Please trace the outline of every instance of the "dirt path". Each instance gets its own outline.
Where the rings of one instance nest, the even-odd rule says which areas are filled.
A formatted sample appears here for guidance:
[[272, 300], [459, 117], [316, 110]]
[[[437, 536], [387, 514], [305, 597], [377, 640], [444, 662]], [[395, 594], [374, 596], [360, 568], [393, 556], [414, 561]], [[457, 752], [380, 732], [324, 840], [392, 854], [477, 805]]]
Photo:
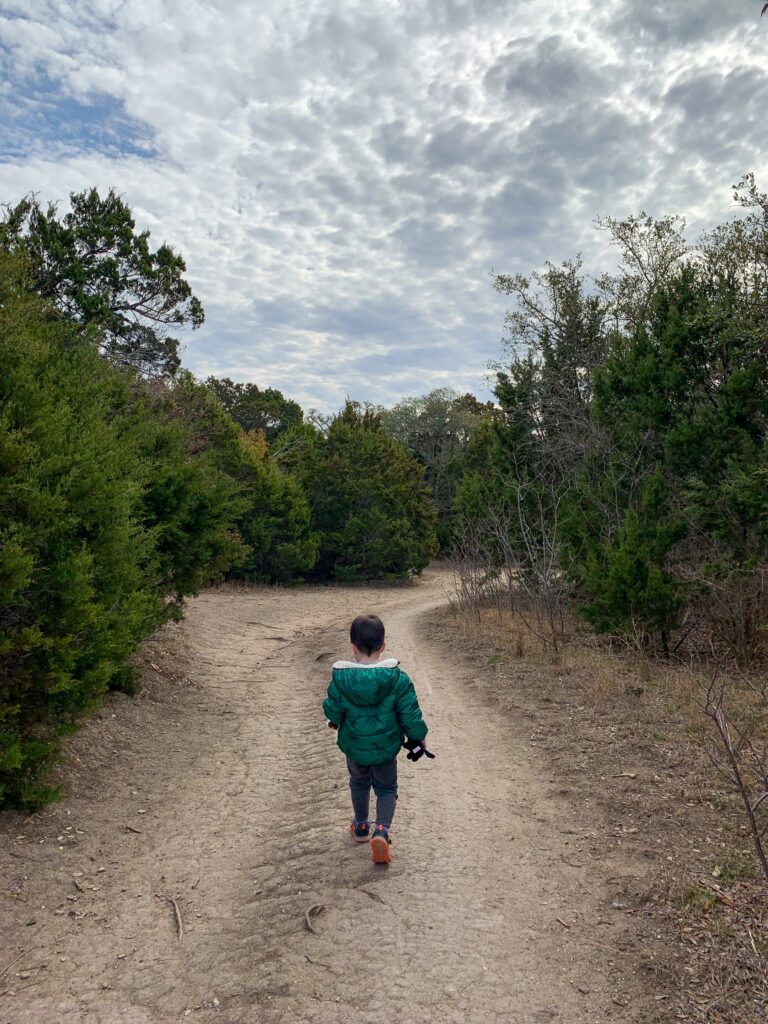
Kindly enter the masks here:
[[[148, 646], [148, 677], [143, 700], [117, 699], [73, 742], [68, 798], [37, 818], [1, 818], [2, 930], [0, 1020], [1, 1024], [220, 1022], [367, 1022], [399, 1024], [634, 1021], [628, 998], [635, 981], [622, 975], [616, 951], [622, 927], [605, 907], [608, 875], [633, 872], [633, 864], [605, 861], [593, 869], [579, 848], [588, 826], [578, 805], [552, 794], [544, 768], [518, 722], [493, 707], [458, 664], [420, 636], [420, 618], [445, 600], [438, 573], [401, 589], [306, 588], [301, 590], [231, 589], [208, 593], [191, 604], [186, 621]], [[391, 867], [377, 867], [346, 837], [349, 804], [343, 760], [319, 712], [332, 659], [347, 654], [347, 622], [362, 609], [379, 611], [387, 624], [389, 653], [399, 657], [416, 682], [438, 759], [427, 764], [403, 761]], [[323, 904], [312, 935], [305, 926], [305, 911]], [[184, 939], [178, 941], [172, 903], [175, 897], [184, 924]]]

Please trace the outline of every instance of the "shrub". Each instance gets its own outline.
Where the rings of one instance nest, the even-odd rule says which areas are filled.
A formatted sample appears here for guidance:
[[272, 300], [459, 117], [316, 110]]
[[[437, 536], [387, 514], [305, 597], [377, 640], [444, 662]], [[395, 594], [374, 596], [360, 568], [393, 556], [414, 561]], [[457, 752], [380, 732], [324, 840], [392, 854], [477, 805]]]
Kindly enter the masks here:
[[14, 259], [0, 252], [0, 806], [33, 805], [51, 794], [39, 778], [56, 757], [58, 737], [98, 704], [111, 685], [131, 686], [125, 666], [137, 643], [177, 610], [181, 599], [244, 554], [244, 546], [232, 531], [232, 501], [238, 485], [209, 457], [190, 458], [190, 433], [183, 423], [146, 394], [137, 378], [98, 356], [99, 341], [53, 315], [51, 308], [27, 288], [24, 268]]
[[348, 581], [402, 576], [421, 572], [437, 552], [435, 504], [425, 485], [423, 468], [410, 456], [402, 445], [385, 433], [377, 415], [348, 402], [345, 408], [331, 423], [325, 435], [302, 428], [308, 434], [294, 465], [310, 500], [313, 525], [320, 537], [319, 557], [314, 573], [318, 577]]

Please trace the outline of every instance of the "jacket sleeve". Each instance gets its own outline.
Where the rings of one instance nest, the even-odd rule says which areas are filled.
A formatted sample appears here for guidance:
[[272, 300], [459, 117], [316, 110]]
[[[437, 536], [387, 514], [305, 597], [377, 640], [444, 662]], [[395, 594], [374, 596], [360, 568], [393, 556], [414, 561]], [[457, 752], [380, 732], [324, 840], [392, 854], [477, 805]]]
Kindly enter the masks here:
[[323, 711], [328, 720], [338, 726], [341, 725], [344, 714], [340, 701], [338, 688], [332, 678], [328, 687], [327, 696], [323, 704]]
[[409, 676], [401, 671], [399, 683], [395, 710], [402, 728], [408, 738], [418, 740], [422, 740], [427, 736], [428, 728], [423, 718], [414, 686]]

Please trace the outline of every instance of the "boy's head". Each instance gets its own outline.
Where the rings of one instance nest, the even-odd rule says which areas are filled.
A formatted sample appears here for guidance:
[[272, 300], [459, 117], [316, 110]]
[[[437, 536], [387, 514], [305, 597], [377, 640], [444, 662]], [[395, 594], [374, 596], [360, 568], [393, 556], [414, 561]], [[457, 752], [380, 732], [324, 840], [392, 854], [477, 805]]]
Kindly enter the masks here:
[[380, 618], [374, 615], [363, 615], [358, 617], [351, 623], [350, 639], [353, 646], [362, 654], [370, 656], [384, 648], [385, 642], [385, 631], [384, 626]]

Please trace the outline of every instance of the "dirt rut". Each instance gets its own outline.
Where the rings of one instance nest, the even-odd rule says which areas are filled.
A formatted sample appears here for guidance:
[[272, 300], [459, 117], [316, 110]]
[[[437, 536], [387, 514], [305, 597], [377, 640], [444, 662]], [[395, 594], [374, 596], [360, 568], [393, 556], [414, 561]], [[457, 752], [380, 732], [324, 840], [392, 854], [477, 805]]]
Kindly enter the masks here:
[[[422, 635], [421, 616], [446, 600], [439, 572], [402, 588], [221, 589], [191, 602], [186, 620], [147, 646], [147, 692], [139, 701], [118, 698], [73, 742], [66, 800], [31, 820], [6, 815], [1, 827], [3, 869], [0, 1022], [27, 1024], [64, 1021], [122, 1024], [294, 1022], [495, 1023], [635, 1021], [616, 950], [622, 932], [606, 900], [606, 876], [634, 870], [631, 864], [601, 861], [598, 873], [578, 851], [578, 837], [587, 827], [578, 804], [552, 795], [544, 768], [518, 722], [498, 711], [467, 671]], [[350, 811], [344, 763], [319, 710], [333, 659], [348, 654], [347, 622], [360, 611], [376, 611], [386, 620], [389, 654], [399, 657], [416, 682], [437, 760], [400, 764], [401, 793], [393, 833], [393, 865], [372, 866], [368, 851], [346, 836]], [[325, 909], [311, 918], [314, 935], [304, 915], [319, 904]], [[184, 931], [180, 940], [172, 900], [176, 901]]]

